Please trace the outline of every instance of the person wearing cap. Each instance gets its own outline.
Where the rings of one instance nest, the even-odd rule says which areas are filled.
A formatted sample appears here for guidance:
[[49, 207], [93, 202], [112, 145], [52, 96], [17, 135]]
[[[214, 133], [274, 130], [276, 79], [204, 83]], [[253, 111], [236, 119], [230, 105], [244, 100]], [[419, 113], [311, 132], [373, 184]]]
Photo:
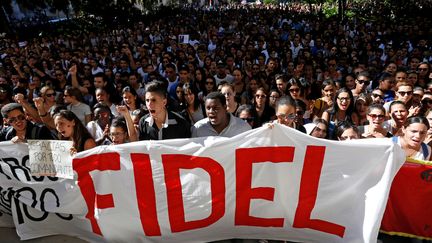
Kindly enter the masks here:
[[326, 139], [327, 135], [328, 123], [323, 119], [319, 118], [310, 123], [304, 125], [304, 126], [306, 130], [306, 134], [307, 134], [313, 137]]
[[226, 72], [226, 64], [223, 60], [219, 60], [217, 63], [217, 71], [216, 75], [214, 75], [216, 82], [217, 87], [221, 82], [225, 81], [229, 83], [231, 83], [234, 81], [234, 77]]
[[46, 126], [42, 125], [36, 124], [28, 120], [23, 108], [21, 104], [15, 103], [10, 103], [2, 107], [1, 112], [5, 126], [0, 133], [0, 141], [11, 141], [15, 143], [20, 142], [26, 142], [27, 139], [33, 139], [50, 140], [57, 139], [50, 131]]

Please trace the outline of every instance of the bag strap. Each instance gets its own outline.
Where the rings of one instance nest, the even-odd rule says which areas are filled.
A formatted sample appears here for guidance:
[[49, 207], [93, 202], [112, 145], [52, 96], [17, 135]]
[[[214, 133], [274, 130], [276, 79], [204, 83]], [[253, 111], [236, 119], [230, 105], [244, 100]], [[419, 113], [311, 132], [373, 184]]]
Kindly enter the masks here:
[[423, 142], [422, 141], [421, 145], [423, 153], [425, 160], [428, 160], [429, 159], [429, 155], [428, 146]]

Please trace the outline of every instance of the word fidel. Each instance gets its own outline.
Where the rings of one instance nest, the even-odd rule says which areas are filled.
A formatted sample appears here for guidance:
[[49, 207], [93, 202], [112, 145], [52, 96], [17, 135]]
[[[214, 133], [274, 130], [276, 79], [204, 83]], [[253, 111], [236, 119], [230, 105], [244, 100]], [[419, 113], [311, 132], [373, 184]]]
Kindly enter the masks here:
[[[225, 173], [223, 167], [216, 161], [211, 158], [177, 154], [164, 154], [162, 158], [167, 195], [168, 213], [170, 225], [172, 232], [181, 232], [206, 227], [216, 222], [225, 215]], [[252, 167], [254, 163], [270, 162], [275, 163], [288, 163], [293, 162], [295, 147], [258, 147], [254, 148], [241, 148], [236, 150], [236, 189], [235, 226], [276, 227], [283, 227], [285, 218], [262, 218], [250, 216], [249, 210], [252, 199], [262, 199], [273, 201], [275, 188], [263, 187], [252, 188]], [[301, 178], [298, 203], [293, 224], [293, 228], [308, 228], [336, 235], [343, 238], [345, 231], [345, 227], [328, 221], [317, 219], [311, 219], [311, 214], [316, 202], [319, 182], [326, 147], [320, 146], [307, 146]], [[78, 175], [78, 183], [88, 208], [86, 218], [90, 220], [93, 233], [103, 235], [94, 216], [95, 204], [98, 209], [115, 208], [112, 194], [97, 195], [90, 173], [92, 171], [120, 170], [120, 155], [116, 153], [103, 153], [73, 160], [73, 167]], [[148, 236], [162, 236], [157, 215], [156, 199], [149, 154], [135, 153], [130, 154], [133, 167], [137, 197], [137, 201], [141, 222], [144, 232]], [[180, 170], [190, 170], [197, 168], [203, 169], [209, 174], [211, 185], [211, 214], [206, 218], [186, 222], [182, 194], [182, 190], [180, 178]]]

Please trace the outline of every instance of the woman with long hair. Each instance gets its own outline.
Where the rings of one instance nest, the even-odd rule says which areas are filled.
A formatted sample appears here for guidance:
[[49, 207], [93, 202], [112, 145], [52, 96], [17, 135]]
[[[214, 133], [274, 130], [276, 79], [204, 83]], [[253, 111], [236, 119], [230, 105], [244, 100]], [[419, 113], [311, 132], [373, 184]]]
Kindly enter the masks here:
[[334, 137], [334, 133], [335, 124], [338, 124], [339, 122], [346, 121], [351, 123], [355, 125], [358, 124], [358, 117], [354, 111], [354, 99], [351, 90], [344, 87], [337, 91], [331, 108], [323, 112], [322, 119], [326, 120], [329, 124], [329, 134]]
[[73, 145], [70, 152], [74, 153], [79, 152], [90, 149], [96, 146], [95, 140], [93, 139], [91, 135], [86, 128], [79, 119], [72, 111], [68, 110], [61, 110], [53, 116], [56, 129], [58, 133], [59, 140], [68, 140], [73, 141]]
[[211, 76], [207, 76], [206, 78], [205, 76], [205, 81], [204, 85], [205, 87], [200, 93], [199, 91], [198, 97], [200, 101], [200, 102], [204, 102], [207, 95], [208, 94], [212, 92], [217, 91], [216, 80]]
[[392, 135], [396, 136], [401, 134], [402, 132], [402, 128], [406, 121], [408, 117], [408, 111], [405, 104], [401, 101], [394, 101], [390, 104], [389, 109], [389, 114], [391, 119], [385, 122], [384, 124], [388, 129], [388, 130]]
[[424, 142], [426, 138], [428, 131], [430, 127], [428, 120], [424, 117], [418, 116], [408, 118], [402, 128], [403, 134], [397, 137], [393, 137], [393, 141], [400, 145], [405, 152], [406, 156], [413, 159], [424, 160], [430, 161], [431, 157], [431, 147]]
[[368, 113], [368, 108], [369, 106], [372, 102], [372, 100], [370, 96], [364, 93], [360, 93], [355, 100], [355, 111], [358, 117], [359, 122], [358, 123], [359, 126], [366, 125], [367, 125], [369, 120], [367, 115]]
[[331, 107], [332, 107], [336, 91], [336, 86], [334, 82], [330, 79], [326, 79], [328, 80], [324, 80], [321, 86], [321, 94], [322, 94], [321, 98], [316, 99], [314, 104], [313, 111], [314, 115], [317, 117], [321, 117], [324, 111]]
[[121, 105], [126, 105], [130, 112], [131, 112], [142, 107], [141, 99], [139, 98], [137, 93], [136, 93], [135, 89], [134, 89], [129, 86], [127, 86], [122, 89], [122, 95], [123, 99], [121, 103]]
[[367, 115], [368, 125], [363, 126], [359, 127], [359, 131], [363, 138], [375, 138], [390, 137], [392, 136], [383, 125], [384, 124], [385, 116], [385, 110], [383, 106], [379, 104], [371, 104], [367, 109]]
[[69, 86], [66, 86], [64, 93], [64, 96], [63, 96], [65, 104], [67, 104], [67, 109], [73, 112], [77, 116], [85, 127], [87, 123], [91, 121], [92, 113], [90, 107], [86, 104], [84, 102], [83, 97], [81, 91], [77, 88]]
[[200, 101], [198, 98], [198, 91], [195, 86], [188, 83], [187, 83], [183, 85], [183, 87], [184, 97], [186, 105], [185, 109], [182, 112], [183, 117], [192, 125], [196, 122], [206, 117], [206, 114], [204, 106]]
[[221, 92], [225, 97], [226, 99], [227, 111], [235, 115], [236, 111], [240, 104], [235, 100], [236, 94], [233, 85], [226, 83], [221, 86]]
[[275, 111], [271, 106], [270, 108], [268, 95], [267, 93], [263, 87], [261, 87], [256, 91], [253, 102], [255, 109], [257, 113], [257, 117], [256, 122], [257, 126], [261, 126], [261, 125], [274, 119], [275, 117]]

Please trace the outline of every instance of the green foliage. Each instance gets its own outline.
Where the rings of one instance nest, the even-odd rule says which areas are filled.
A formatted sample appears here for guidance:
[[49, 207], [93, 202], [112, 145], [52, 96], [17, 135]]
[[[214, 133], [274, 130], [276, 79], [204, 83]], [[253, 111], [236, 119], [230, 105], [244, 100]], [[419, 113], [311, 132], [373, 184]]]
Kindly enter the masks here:
[[278, 4], [278, 0], [264, 0], [263, 3], [266, 4]]
[[322, 11], [325, 16], [325, 17], [330, 18], [338, 15], [338, 6], [334, 4], [331, 4], [327, 2], [323, 4]]

